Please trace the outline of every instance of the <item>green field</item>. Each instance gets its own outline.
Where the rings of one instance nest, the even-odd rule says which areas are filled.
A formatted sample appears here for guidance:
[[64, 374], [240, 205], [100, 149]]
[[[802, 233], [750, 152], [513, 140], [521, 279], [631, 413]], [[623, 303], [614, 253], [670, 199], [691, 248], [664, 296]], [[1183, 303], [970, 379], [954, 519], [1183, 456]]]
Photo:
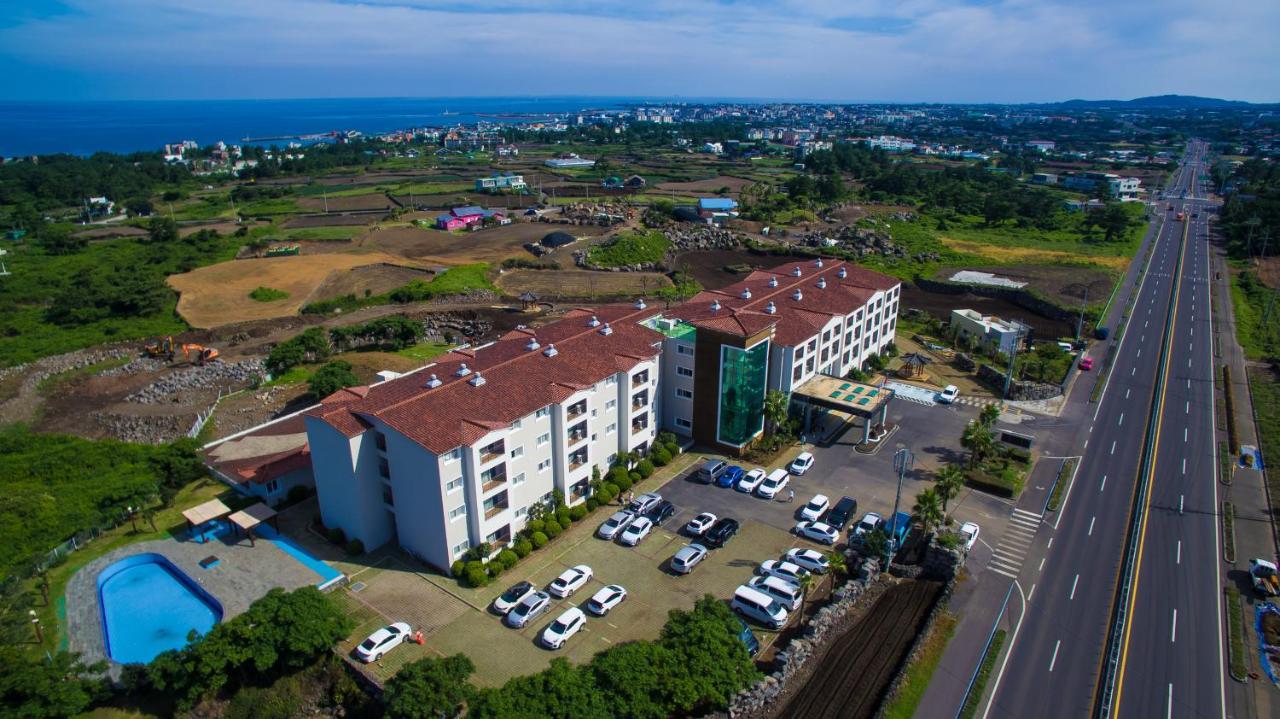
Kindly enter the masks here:
[[619, 267], [639, 265], [648, 265], [661, 263], [673, 245], [661, 232], [655, 231], [644, 233], [627, 231], [604, 243], [592, 247], [588, 252], [588, 262], [599, 267]]

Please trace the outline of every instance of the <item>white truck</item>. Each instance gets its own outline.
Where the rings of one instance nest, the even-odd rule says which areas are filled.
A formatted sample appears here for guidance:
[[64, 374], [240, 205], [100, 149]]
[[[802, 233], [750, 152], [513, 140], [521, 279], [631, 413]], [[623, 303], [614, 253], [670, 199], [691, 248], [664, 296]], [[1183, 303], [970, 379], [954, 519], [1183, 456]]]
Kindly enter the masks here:
[[1275, 563], [1260, 558], [1250, 559], [1250, 576], [1255, 589], [1262, 597], [1269, 597], [1280, 596], [1280, 577]]

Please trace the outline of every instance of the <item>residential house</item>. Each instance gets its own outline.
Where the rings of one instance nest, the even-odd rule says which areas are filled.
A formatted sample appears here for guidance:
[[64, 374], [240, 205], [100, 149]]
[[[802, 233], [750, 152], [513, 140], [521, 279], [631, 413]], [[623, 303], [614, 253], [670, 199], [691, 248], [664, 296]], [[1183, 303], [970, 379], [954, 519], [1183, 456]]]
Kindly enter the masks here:
[[519, 192], [525, 190], [527, 186], [522, 175], [511, 173], [496, 173], [490, 177], [480, 178], [475, 181], [475, 191], [480, 192], [495, 192], [508, 191]]
[[713, 197], [709, 198], [698, 198], [698, 213], [701, 218], [716, 221], [737, 216], [738, 203], [730, 198]]
[[972, 338], [980, 346], [990, 348], [1007, 355], [1013, 353], [1021, 340], [1030, 334], [1031, 328], [1026, 324], [1013, 320], [1003, 320], [995, 316], [985, 316], [978, 312], [970, 309], [956, 309], [951, 312], [950, 328], [958, 340], [962, 341], [967, 338]]

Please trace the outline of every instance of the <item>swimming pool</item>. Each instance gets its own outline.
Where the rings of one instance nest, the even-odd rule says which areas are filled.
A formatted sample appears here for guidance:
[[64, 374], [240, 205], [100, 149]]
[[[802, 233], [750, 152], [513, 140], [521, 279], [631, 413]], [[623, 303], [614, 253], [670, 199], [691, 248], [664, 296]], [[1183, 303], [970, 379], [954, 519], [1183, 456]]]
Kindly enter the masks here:
[[187, 646], [189, 633], [194, 630], [199, 634], [207, 633], [222, 617], [223, 611], [219, 602], [164, 556], [145, 552], [116, 561], [101, 571], [96, 579], [106, 653], [111, 659], [120, 663], [146, 663], [162, 652]]

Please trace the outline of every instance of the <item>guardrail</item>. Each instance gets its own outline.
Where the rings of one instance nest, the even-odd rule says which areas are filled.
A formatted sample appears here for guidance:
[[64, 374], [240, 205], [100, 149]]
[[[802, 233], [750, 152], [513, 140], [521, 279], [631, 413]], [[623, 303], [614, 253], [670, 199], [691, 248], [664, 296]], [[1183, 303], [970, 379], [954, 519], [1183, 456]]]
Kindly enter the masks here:
[[990, 649], [992, 643], [1002, 621], [1015, 585], [1011, 582], [999, 611], [993, 623], [979, 660], [975, 666], [964, 695], [957, 709], [956, 719], [961, 718], [969, 701], [983, 664], [982, 660]]

